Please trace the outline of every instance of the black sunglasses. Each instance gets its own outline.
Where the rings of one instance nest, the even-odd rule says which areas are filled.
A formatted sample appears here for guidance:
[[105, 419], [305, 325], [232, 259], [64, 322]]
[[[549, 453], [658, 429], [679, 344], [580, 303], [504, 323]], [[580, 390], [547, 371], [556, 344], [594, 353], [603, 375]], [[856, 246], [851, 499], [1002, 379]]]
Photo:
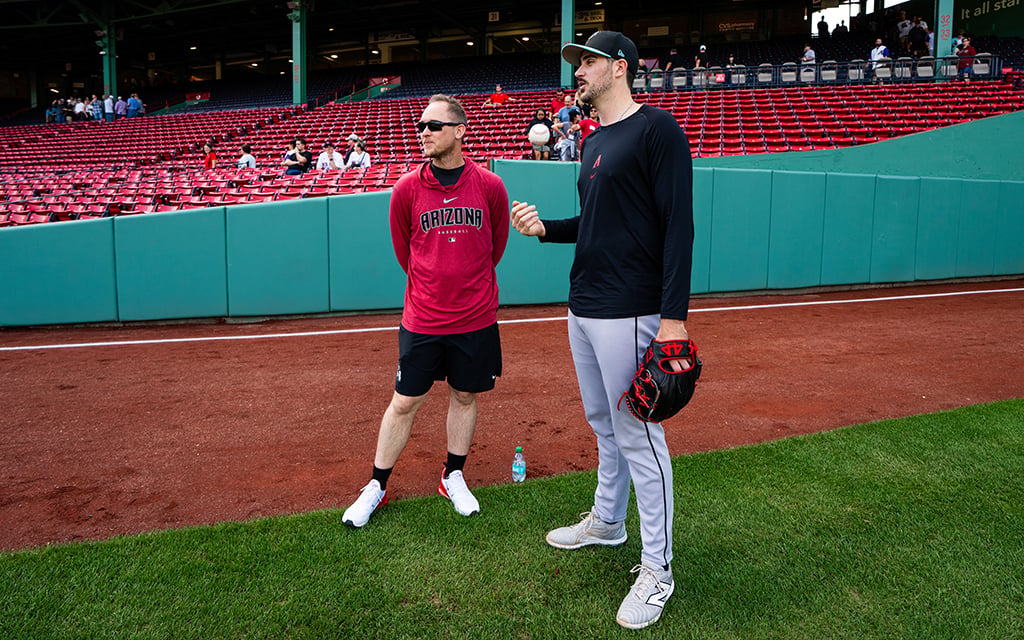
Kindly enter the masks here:
[[429, 128], [430, 132], [438, 132], [442, 130], [444, 126], [458, 126], [464, 124], [457, 122], [446, 122], [435, 120], [431, 120], [429, 121], [420, 121], [415, 124], [416, 130], [420, 133]]

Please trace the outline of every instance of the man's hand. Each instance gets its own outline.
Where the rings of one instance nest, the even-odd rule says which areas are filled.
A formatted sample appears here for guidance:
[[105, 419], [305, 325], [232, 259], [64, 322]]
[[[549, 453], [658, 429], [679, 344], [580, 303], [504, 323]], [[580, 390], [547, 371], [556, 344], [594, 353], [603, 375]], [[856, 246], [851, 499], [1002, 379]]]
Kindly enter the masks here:
[[[688, 333], [685, 327], [684, 321], [665, 318], [661, 318], [657, 335], [655, 336], [655, 340], [659, 342], [674, 340], [684, 341], [689, 339]], [[685, 359], [674, 359], [666, 361], [673, 371], [683, 371], [691, 366], [690, 360]]]
[[525, 236], [544, 237], [546, 230], [544, 225], [540, 218], [535, 206], [525, 202], [514, 201], [512, 202], [511, 217], [512, 226], [520, 233]]

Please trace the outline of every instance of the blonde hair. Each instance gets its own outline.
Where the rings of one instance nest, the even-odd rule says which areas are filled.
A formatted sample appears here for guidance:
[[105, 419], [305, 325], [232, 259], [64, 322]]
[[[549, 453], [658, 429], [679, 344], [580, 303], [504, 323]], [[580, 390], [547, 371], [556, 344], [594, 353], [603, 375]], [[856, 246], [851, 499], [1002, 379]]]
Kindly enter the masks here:
[[465, 110], [459, 101], [454, 97], [444, 94], [435, 94], [429, 99], [429, 103], [442, 102], [446, 103], [453, 121], [458, 122], [464, 125], [468, 125], [468, 119]]

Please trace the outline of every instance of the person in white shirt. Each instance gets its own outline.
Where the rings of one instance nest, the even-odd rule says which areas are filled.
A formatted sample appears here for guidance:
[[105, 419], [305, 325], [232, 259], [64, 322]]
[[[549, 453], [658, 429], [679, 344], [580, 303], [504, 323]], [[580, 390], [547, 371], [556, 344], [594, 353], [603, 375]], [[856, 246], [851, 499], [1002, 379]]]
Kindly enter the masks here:
[[901, 51], [905, 51], [908, 49], [909, 41], [909, 35], [910, 31], [913, 26], [913, 22], [908, 19], [905, 12], [901, 11], [900, 14], [900, 20], [897, 24]]
[[803, 55], [800, 62], [807, 64], [815, 62], [815, 53], [809, 44], [805, 44], [804, 49]]
[[870, 58], [872, 62], [872, 68], [876, 69], [881, 65], [878, 61], [884, 58], [890, 58], [891, 56], [889, 50], [883, 43], [882, 39], [878, 38], [875, 42], [875, 46], [870, 53]]
[[365, 150], [365, 144], [361, 141], [356, 141], [355, 146], [349, 158], [347, 168], [369, 168], [371, 165], [371, 160], [370, 156]]
[[247, 144], [243, 144], [240, 148], [243, 154], [238, 158], [237, 163], [238, 168], [247, 168], [256, 169], [256, 159], [251, 153], [251, 147]]
[[318, 156], [315, 169], [323, 171], [340, 169], [344, 167], [344, 161], [341, 154], [336, 151], [332, 142], [326, 142], [323, 146], [323, 150]]

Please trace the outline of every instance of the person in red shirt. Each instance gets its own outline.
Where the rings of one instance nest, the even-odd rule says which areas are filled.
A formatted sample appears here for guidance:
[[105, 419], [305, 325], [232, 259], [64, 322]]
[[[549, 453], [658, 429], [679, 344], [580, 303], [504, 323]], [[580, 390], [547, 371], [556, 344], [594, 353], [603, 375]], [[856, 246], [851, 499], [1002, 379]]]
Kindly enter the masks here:
[[203, 164], [205, 169], [212, 169], [216, 168], [217, 162], [217, 157], [209, 143], [204, 143], [202, 148], [204, 155]]
[[450, 499], [457, 513], [468, 517], [481, 509], [466, 483], [462, 472], [471, 444], [477, 416], [476, 394], [492, 390], [503, 369], [497, 318], [498, 296], [496, 269], [507, 244], [510, 226], [508, 195], [499, 176], [463, 158], [462, 144], [468, 126], [465, 110], [455, 97], [433, 95], [416, 126], [427, 161], [398, 180], [390, 197], [390, 222], [393, 245], [398, 262], [407, 275], [404, 309], [398, 334], [399, 354], [395, 391], [380, 425], [371, 479], [341, 518], [347, 525], [359, 528], [366, 524], [376, 509], [387, 502], [387, 481], [408, 439], [415, 416], [435, 380], [448, 381], [447, 458], [437, 491]]
[[599, 118], [597, 110], [592, 108], [591, 111], [591, 117], [584, 118], [579, 122], [581, 133], [581, 142], [586, 139], [586, 137], [600, 126], [598, 119]]
[[495, 85], [495, 91], [483, 105], [487, 107], [494, 107], [499, 106], [507, 102], [513, 102], [518, 101], [514, 98], [513, 98], [504, 92], [500, 84]]
[[552, 101], [548, 112], [554, 115], [564, 106], [565, 98], [565, 91], [562, 87], [556, 90], [555, 96]]
[[971, 39], [965, 35], [957, 49], [958, 61], [958, 75], [968, 82], [970, 78], [974, 77], [973, 65], [976, 54], [976, 50], [971, 44]]

